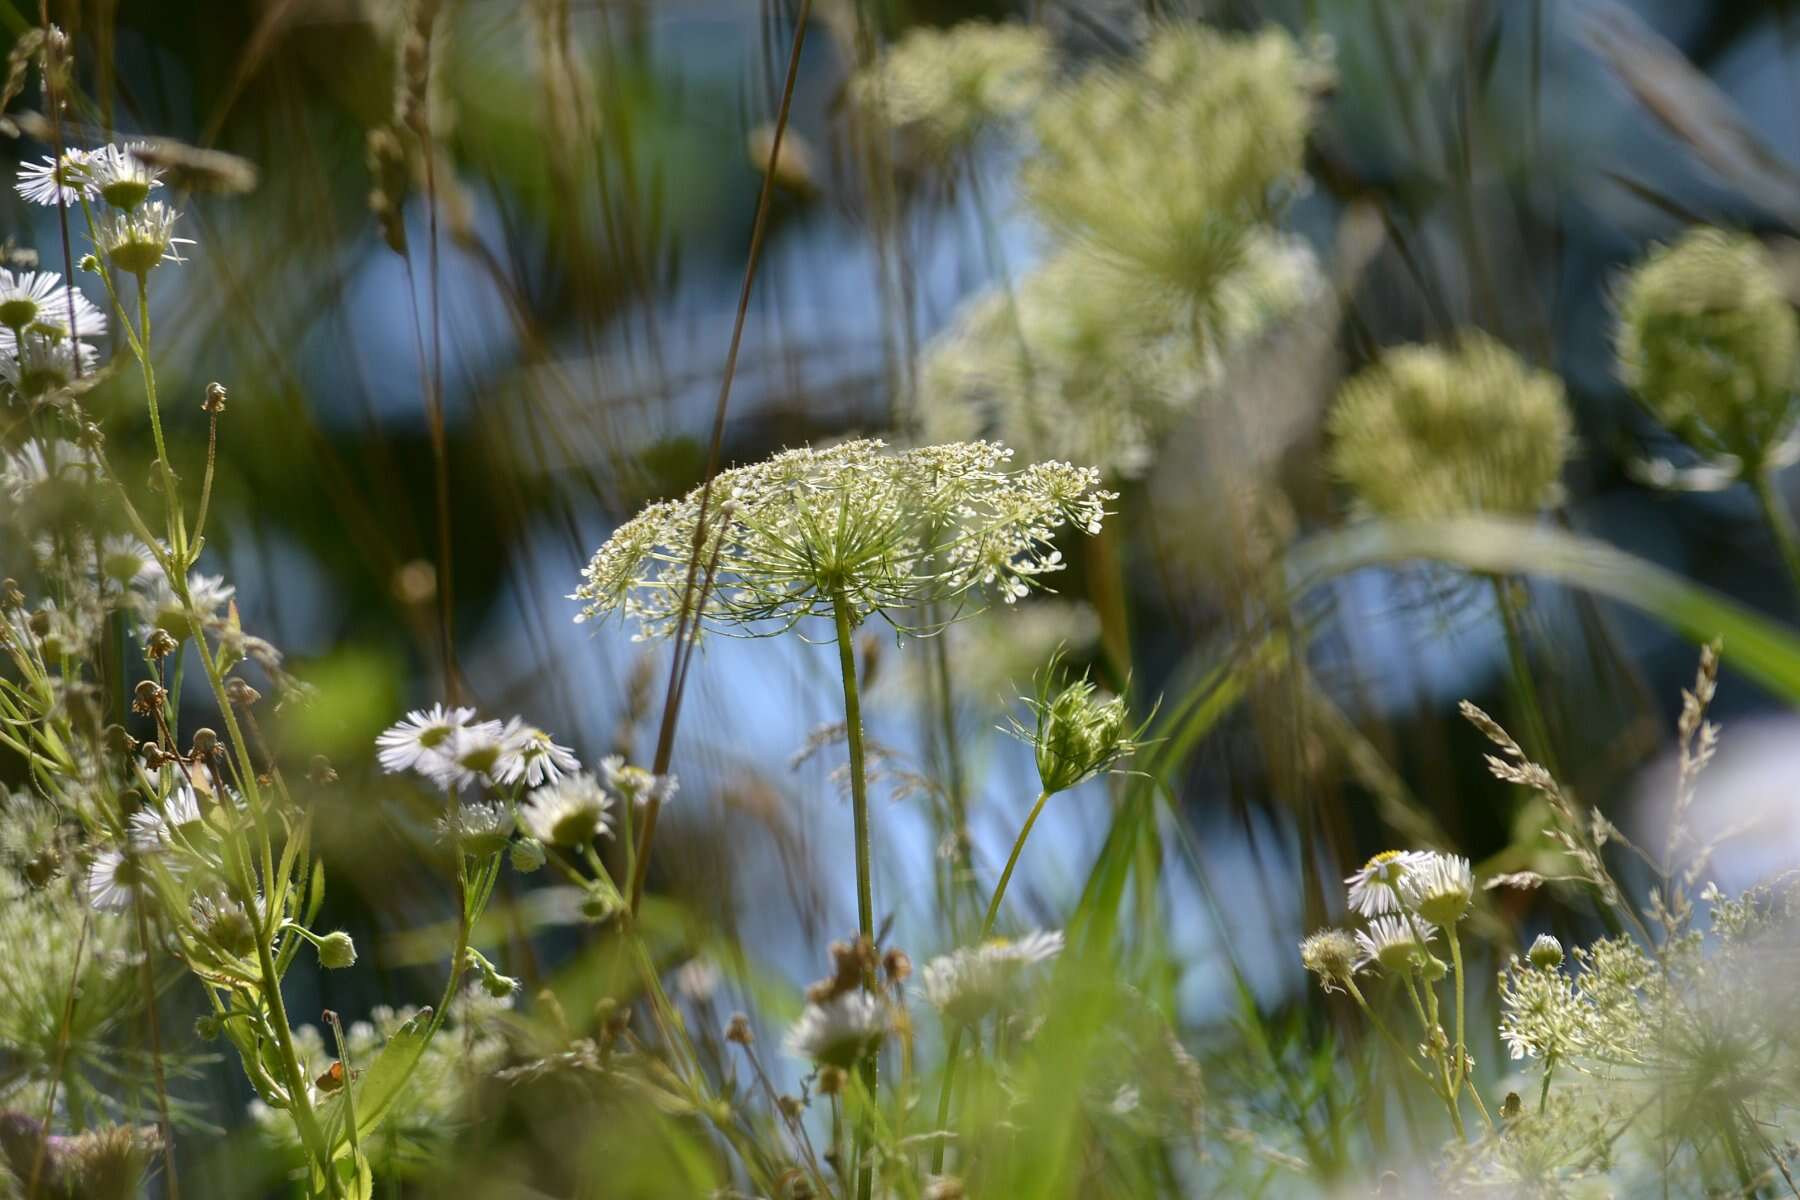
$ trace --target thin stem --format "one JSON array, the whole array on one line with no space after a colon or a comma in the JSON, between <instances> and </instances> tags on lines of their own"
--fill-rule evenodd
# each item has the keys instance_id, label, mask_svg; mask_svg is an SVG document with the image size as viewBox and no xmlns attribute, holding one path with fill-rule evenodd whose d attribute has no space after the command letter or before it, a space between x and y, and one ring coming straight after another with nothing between
<instances>
[{"instance_id":1,"label":"thin stem","mask_svg":"<svg viewBox=\"0 0 1800 1200\"><path fill-rule=\"evenodd\" d=\"M832 595L842 682L852 797L859 932L872 945L874 938L871 854L865 756L850 605L841 588ZM872 1164L866 1161L867 1123L859 1120L855 1134L854 1159L857 1163L858 1193L860 1200L868 1200L872 1187ZM872 1104L876 1093L878 1065L876 1051L871 1051L860 1064L859 1073Z\"/></svg>"},{"instance_id":2,"label":"thin stem","mask_svg":"<svg viewBox=\"0 0 1800 1200\"><path fill-rule=\"evenodd\" d=\"M138 272L138 354L145 385L148 409L162 486L166 517L173 558L185 571L186 549L182 512L173 472L169 462L161 421L154 372L151 360L151 326L147 292L147 272Z\"/></svg>"},{"instance_id":3,"label":"thin stem","mask_svg":"<svg viewBox=\"0 0 1800 1200\"><path fill-rule=\"evenodd\" d=\"M1459 1092L1468 1075L1465 1036L1465 978L1459 939L1455 925L1451 923L1446 930L1451 952L1454 976L1456 1037L1456 1066L1455 1081Z\"/></svg>"},{"instance_id":4,"label":"thin stem","mask_svg":"<svg viewBox=\"0 0 1800 1200\"><path fill-rule=\"evenodd\" d=\"M1752 479L1753 486L1765 519L1769 526L1796 594L1800 596L1800 533L1797 533L1795 523L1775 486L1773 469L1765 468L1756 472Z\"/></svg>"},{"instance_id":5,"label":"thin stem","mask_svg":"<svg viewBox=\"0 0 1800 1200\"><path fill-rule=\"evenodd\" d=\"M995 923L1005 893L1028 836L1051 794L1045 790L1040 792L1019 832L987 908L980 935L983 941L989 936Z\"/></svg>"},{"instance_id":6,"label":"thin stem","mask_svg":"<svg viewBox=\"0 0 1800 1200\"><path fill-rule=\"evenodd\" d=\"M1540 1114L1546 1111L1552 1076L1556 1065L1556 1059L1554 1054L1547 1056L1544 1076L1540 1091L1538 1110Z\"/></svg>"},{"instance_id":7,"label":"thin stem","mask_svg":"<svg viewBox=\"0 0 1800 1200\"><path fill-rule=\"evenodd\" d=\"M1515 604L1508 588L1508 581L1498 575L1488 575L1502 622L1513 679L1530 743L1529 748L1556 778L1562 776L1525 645L1522 616L1519 606Z\"/></svg>"}]
</instances>

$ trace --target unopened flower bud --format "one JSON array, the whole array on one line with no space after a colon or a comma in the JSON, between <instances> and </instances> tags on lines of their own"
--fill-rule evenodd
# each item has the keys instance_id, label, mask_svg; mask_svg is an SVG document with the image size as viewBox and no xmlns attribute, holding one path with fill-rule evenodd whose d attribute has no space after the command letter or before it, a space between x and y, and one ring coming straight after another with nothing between
<instances>
[{"instance_id":1,"label":"unopened flower bud","mask_svg":"<svg viewBox=\"0 0 1800 1200\"><path fill-rule=\"evenodd\" d=\"M1548 934L1539 934L1533 942L1528 951L1528 960L1533 967L1545 970L1555 969L1562 964L1564 957L1563 947L1558 939Z\"/></svg>"},{"instance_id":2,"label":"unopened flower bud","mask_svg":"<svg viewBox=\"0 0 1800 1200\"><path fill-rule=\"evenodd\" d=\"M728 1023L725 1032L726 1040L733 1043L748 1046L753 1043L754 1037L750 1021L747 1015L741 1012L733 1014Z\"/></svg>"},{"instance_id":3,"label":"unopened flower bud","mask_svg":"<svg viewBox=\"0 0 1800 1200\"><path fill-rule=\"evenodd\" d=\"M191 749L191 756L204 760L211 757L218 750L219 742L217 732L208 727L202 727L195 730L192 738Z\"/></svg>"},{"instance_id":4,"label":"unopened flower bud","mask_svg":"<svg viewBox=\"0 0 1800 1200\"><path fill-rule=\"evenodd\" d=\"M353 940L347 932L335 931L317 940L316 946L320 965L326 969L342 969L350 967L357 961L357 954Z\"/></svg>"},{"instance_id":5,"label":"unopened flower bud","mask_svg":"<svg viewBox=\"0 0 1800 1200\"><path fill-rule=\"evenodd\" d=\"M523 873L532 873L542 868L547 860L546 852L541 842L534 838L525 837L512 842L509 851L509 859L514 870Z\"/></svg>"},{"instance_id":6,"label":"unopened flower bud","mask_svg":"<svg viewBox=\"0 0 1800 1200\"><path fill-rule=\"evenodd\" d=\"M255 705L261 698L261 693L240 677L234 676L226 681L225 690L228 701L237 706L246 708Z\"/></svg>"}]
</instances>

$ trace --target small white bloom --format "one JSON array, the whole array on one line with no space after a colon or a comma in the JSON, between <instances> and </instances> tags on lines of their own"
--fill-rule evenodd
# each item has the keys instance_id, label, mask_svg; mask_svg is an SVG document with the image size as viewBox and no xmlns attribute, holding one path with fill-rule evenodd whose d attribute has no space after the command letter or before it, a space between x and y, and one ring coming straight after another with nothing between
<instances>
[{"instance_id":1,"label":"small white bloom","mask_svg":"<svg viewBox=\"0 0 1800 1200\"><path fill-rule=\"evenodd\" d=\"M398 773L417 768L423 773L430 773L420 764L425 757L438 755L455 730L476 717L475 709L466 707L448 708L440 703L429 709L414 710L377 737L378 759L384 770L390 773Z\"/></svg>"},{"instance_id":2,"label":"small white bloom","mask_svg":"<svg viewBox=\"0 0 1800 1200\"><path fill-rule=\"evenodd\" d=\"M79 204L86 183L85 164L89 153L78 149L66 150L60 163L54 157L46 156L42 162L21 167L15 189L26 201L54 208L60 204L71 206Z\"/></svg>"},{"instance_id":3,"label":"small white bloom","mask_svg":"<svg viewBox=\"0 0 1800 1200\"><path fill-rule=\"evenodd\" d=\"M949 1020L961 1024L975 1024L1011 999L1019 976L1024 969L1054 957L1062 951L1065 940L1060 932L1036 931L1017 940L995 939L976 947L964 947L928 961L921 973L924 997Z\"/></svg>"},{"instance_id":4,"label":"small white bloom","mask_svg":"<svg viewBox=\"0 0 1800 1200\"><path fill-rule=\"evenodd\" d=\"M477 802L462 804L456 813L439 819L436 825L440 840L458 847L465 853L480 858L497 853L506 847L514 826L514 818L508 805L492 802Z\"/></svg>"},{"instance_id":5,"label":"small white bloom","mask_svg":"<svg viewBox=\"0 0 1800 1200\"><path fill-rule=\"evenodd\" d=\"M493 782L502 762L504 747L502 739L503 727L497 719L458 725L436 751L421 760L420 769L445 789L457 789L481 782Z\"/></svg>"},{"instance_id":6,"label":"small white bloom","mask_svg":"<svg viewBox=\"0 0 1800 1200\"><path fill-rule=\"evenodd\" d=\"M132 910L144 885L143 868L136 855L128 856L108 847L98 852L89 867L86 882L89 902L97 910L109 912L123 912Z\"/></svg>"},{"instance_id":7,"label":"small white bloom","mask_svg":"<svg viewBox=\"0 0 1800 1200\"><path fill-rule=\"evenodd\" d=\"M841 994L822 1004L808 1004L786 1035L784 1046L792 1056L824 1065L848 1069L884 1037L889 1027L890 1016L885 1002L873 994L858 989Z\"/></svg>"},{"instance_id":8,"label":"small white bloom","mask_svg":"<svg viewBox=\"0 0 1800 1200\"><path fill-rule=\"evenodd\" d=\"M1407 905L1433 925L1446 926L1453 924L1467 914L1473 897L1472 863L1465 857L1429 852L1401 877L1400 889Z\"/></svg>"},{"instance_id":9,"label":"small white bloom","mask_svg":"<svg viewBox=\"0 0 1800 1200\"><path fill-rule=\"evenodd\" d=\"M622 756L612 755L604 758L600 765L600 774L607 787L627 800L635 807L643 807L654 801L664 803L671 799L679 788L675 774L658 776L644 768L626 764Z\"/></svg>"},{"instance_id":10,"label":"small white bloom","mask_svg":"<svg viewBox=\"0 0 1800 1200\"><path fill-rule=\"evenodd\" d=\"M580 762L569 748L555 743L545 731L514 717L508 721L501 735L503 752L494 777L497 783L509 786L523 779L527 786L534 787L558 781L566 773L580 771Z\"/></svg>"},{"instance_id":11,"label":"small white bloom","mask_svg":"<svg viewBox=\"0 0 1800 1200\"><path fill-rule=\"evenodd\" d=\"M1357 913L1369 917L1402 910L1400 884L1408 871L1423 865L1429 857L1425 852L1390 850L1375 855L1358 871L1345 879L1348 889L1348 905Z\"/></svg>"},{"instance_id":12,"label":"small white bloom","mask_svg":"<svg viewBox=\"0 0 1800 1200\"><path fill-rule=\"evenodd\" d=\"M1435 935L1435 930L1426 922L1389 915L1374 918L1366 930L1357 932L1356 939L1360 953L1359 966L1378 964L1388 971L1406 971L1422 964L1429 954L1429 946Z\"/></svg>"},{"instance_id":13,"label":"small white bloom","mask_svg":"<svg viewBox=\"0 0 1800 1200\"><path fill-rule=\"evenodd\" d=\"M181 213L161 201L149 201L132 212L114 211L103 216L97 228L97 246L118 269L136 275L146 274L163 261L184 262L177 247L194 244L191 239L174 237L173 228Z\"/></svg>"},{"instance_id":14,"label":"small white bloom","mask_svg":"<svg viewBox=\"0 0 1800 1200\"><path fill-rule=\"evenodd\" d=\"M128 821L128 835L134 848L141 850L151 850L171 842L175 835L201 823L203 815L197 794L192 787L184 783L172 789L165 799L139 809Z\"/></svg>"},{"instance_id":15,"label":"small white bloom","mask_svg":"<svg viewBox=\"0 0 1800 1200\"><path fill-rule=\"evenodd\" d=\"M13 272L0 268L0 325L16 333L27 329L68 337L71 329L71 306L73 310L74 337L97 337L105 334L107 326L106 316L78 289L64 285L60 273L42 271Z\"/></svg>"},{"instance_id":16,"label":"small white bloom","mask_svg":"<svg viewBox=\"0 0 1800 1200\"><path fill-rule=\"evenodd\" d=\"M81 170L89 191L113 207L125 211L135 210L148 196L151 190L160 185L161 172L142 162L133 152L137 147L108 144L87 154Z\"/></svg>"},{"instance_id":17,"label":"small white bloom","mask_svg":"<svg viewBox=\"0 0 1800 1200\"><path fill-rule=\"evenodd\" d=\"M532 791L519 813L519 822L525 832L545 844L571 846L582 845L603 834L610 835L612 799L593 776L584 773L571 776Z\"/></svg>"},{"instance_id":18,"label":"small white bloom","mask_svg":"<svg viewBox=\"0 0 1800 1200\"><path fill-rule=\"evenodd\" d=\"M190 634L190 613L198 617L202 625L210 626L220 621L220 609L235 595L235 587L225 583L223 576L194 573L189 575L187 585L192 609L182 603L162 571L158 569L148 581L139 605L144 617L139 629L140 639L147 639L158 627L179 639Z\"/></svg>"},{"instance_id":19,"label":"small white bloom","mask_svg":"<svg viewBox=\"0 0 1800 1200\"><path fill-rule=\"evenodd\" d=\"M19 395L33 398L42 396L68 386L76 379L78 359L80 375L92 374L98 358L97 350L87 343L38 332L27 332L21 341L10 329L0 328L0 377Z\"/></svg>"},{"instance_id":20,"label":"small white bloom","mask_svg":"<svg viewBox=\"0 0 1800 1200\"><path fill-rule=\"evenodd\" d=\"M156 565L156 559L147 546L135 536L127 534L105 536L100 543L99 560L102 571L107 578L126 584L133 583Z\"/></svg>"}]
</instances>

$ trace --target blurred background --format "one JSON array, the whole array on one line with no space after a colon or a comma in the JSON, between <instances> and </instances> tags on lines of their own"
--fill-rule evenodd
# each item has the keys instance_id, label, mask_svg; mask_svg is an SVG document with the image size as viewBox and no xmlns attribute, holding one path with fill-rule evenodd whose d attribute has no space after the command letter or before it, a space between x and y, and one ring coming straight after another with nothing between
<instances>
[{"instance_id":1,"label":"blurred background","mask_svg":"<svg viewBox=\"0 0 1800 1200\"><path fill-rule=\"evenodd\" d=\"M290 1002L298 1014L421 1001L436 985L443 886L406 848L429 837L432 801L378 775L371 740L403 711L447 696L443 616L462 693L489 715L524 714L591 762L613 751L649 762L669 660L625 626L574 624L579 570L621 519L701 482L798 7L784 0L445 0L431 47L430 143L383 159L381 131L393 128L404 7L378 0L273 0L212 4L50 0L48 16L71 34L93 125L119 138L157 134L246 157L259 175L248 195L184 197L189 266L158 274L154 316L176 459L203 452L205 384L227 385L209 568L233 581L245 626L273 640L319 697L276 722L296 763L324 752L339 771L316 829L333 883L323 924L351 930L366 961ZM1031 271L1048 241L1016 193L1017 143L982 137L946 157L859 120L847 81L908 29L980 17L1040 22L1071 69L1131 52L1150 21L1193 16L1237 30L1277 23L1324 49L1335 69L1306 150L1310 184L1282 214L1330 283L1229 365L1221 402L1186 414L1122 488L1114 531L1021 612L954 628L953 738L933 710L928 644L871 631L860 644L879 756L877 906L917 958L929 954L942 821L906 773L929 770L965 789L975 873L991 878L1036 790L1028 750L996 733L1036 665L1060 643L1146 713L1184 709L1254 642L1242 586L1252 563L1344 520L1344 500L1323 467L1321 420L1338 382L1382 347L1480 327L1565 379L1580 436L1558 520L1789 622L1797 607L1748 493L1677 494L1647 484L1656 460L1683 460L1615 377L1613 297L1621 268L1696 221L1756 232L1800 281L1800 16L1786 0L1463 0L1180 3L1176 0L815 0L720 444L725 464L850 435L910 436L921 356L981 289ZM1378 848L1442 838L1493 871L1528 866L1531 806L1482 771L1480 737L1454 717L1459 697L1505 714L1506 649L1489 594L1437 569L1394 565L1346 574L1303 598L1306 672L1244 673L1241 702L1161 766L1171 805L1137 904L1172 954L1180 1016L1203 1035L1250 1006L1276 1013L1306 996L1293 940L1327 916L1329 883ZM835 657L825 644L713 637L697 657L675 748L681 793L664 815L649 889L668 901L670 962L738 957L789 983L817 974L820 946L854 927L838 746L805 752L838 703ZM1575 788L1629 829L1639 799L1666 791L1669 730L1696 648L1659 621L1539 581L1528 635ZM1102 780L1056 800L1011 891L1015 906L1055 926L1116 830L1119 787ZM1799 726L1728 669L1714 712L1730 727L1717 819L1793 794ZM496 960L535 990L590 936L548 885L497 898ZM149 471L140 398L125 370L94 396L115 454ZM11 244L60 259L56 214L5 192L0 208ZM1789 818L1716 868L1743 881L1794 861L1800 831ZM206 1121L237 1129L248 1092L227 1063L202 1096ZM1524 892L1504 899L1522 925L1580 932L1587 917ZM10 37L39 22L31 3L0 8ZM27 136L5 144L20 163L49 152Z\"/></svg>"}]
</instances>

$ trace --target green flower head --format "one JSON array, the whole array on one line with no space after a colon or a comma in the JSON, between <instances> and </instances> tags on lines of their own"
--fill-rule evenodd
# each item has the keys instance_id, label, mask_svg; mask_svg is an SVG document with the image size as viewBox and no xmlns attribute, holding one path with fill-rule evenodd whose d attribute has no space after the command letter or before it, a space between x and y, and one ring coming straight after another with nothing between
<instances>
[{"instance_id":1,"label":"green flower head","mask_svg":"<svg viewBox=\"0 0 1800 1200\"><path fill-rule=\"evenodd\" d=\"M1060 658L1057 654L1039 675L1037 696L1024 699L1036 718L1029 728L1014 720L1011 732L1033 747L1042 789L1047 795L1062 792L1106 771L1140 747L1138 739L1147 723L1133 728L1124 698L1100 693L1093 682L1085 676L1058 687L1053 682L1059 673Z\"/></svg>"},{"instance_id":2,"label":"green flower head","mask_svg":"<svg viewBox=\"0 0 1800 1200\"><path fill-rule=\"evenodd\" d=\"M1392 349L1344 385L1328 420L1333 470L1377 516L1402 519L1430 519L1478 513L1532 515L1559 499L1561 471L1572 448L1572 424L1560 379L1528 366L1505 346L1483 334L1465 332L1451 349L1409 345Z\"/></svg>"},{"instance_id":3,"label":"green flower head","mask_svg":"<svg viewBox=\"0 0 1800 1200\"><path fill-rule=\"evenodd\" d=\"M1796 419L1795 384L1800 358L1800 323L1783 293L1764 249L1753 237L1698 228L1654 252L1625 279L1619 300L1618 360L1620 375L1661 423L1704 455L1731 457L1752 470L1792 431Z\"/></svg>"},{"instance_id":4,"label":"green flower head","mask_svg":"<svg viewBox=\"0 0 1800 1200\"><path fill-rule=\"evenodd\" d=\"M1035 103L1049 83L1052 67L1050 37L1044 30L1023 25L970 21L945 30L919 26L907 32L874 66L857 75L851 86L856 101L891 126L920 133L939 153L951 153L966 146L987 126L1020 116Z\"/></svg>"}]
</instances>

